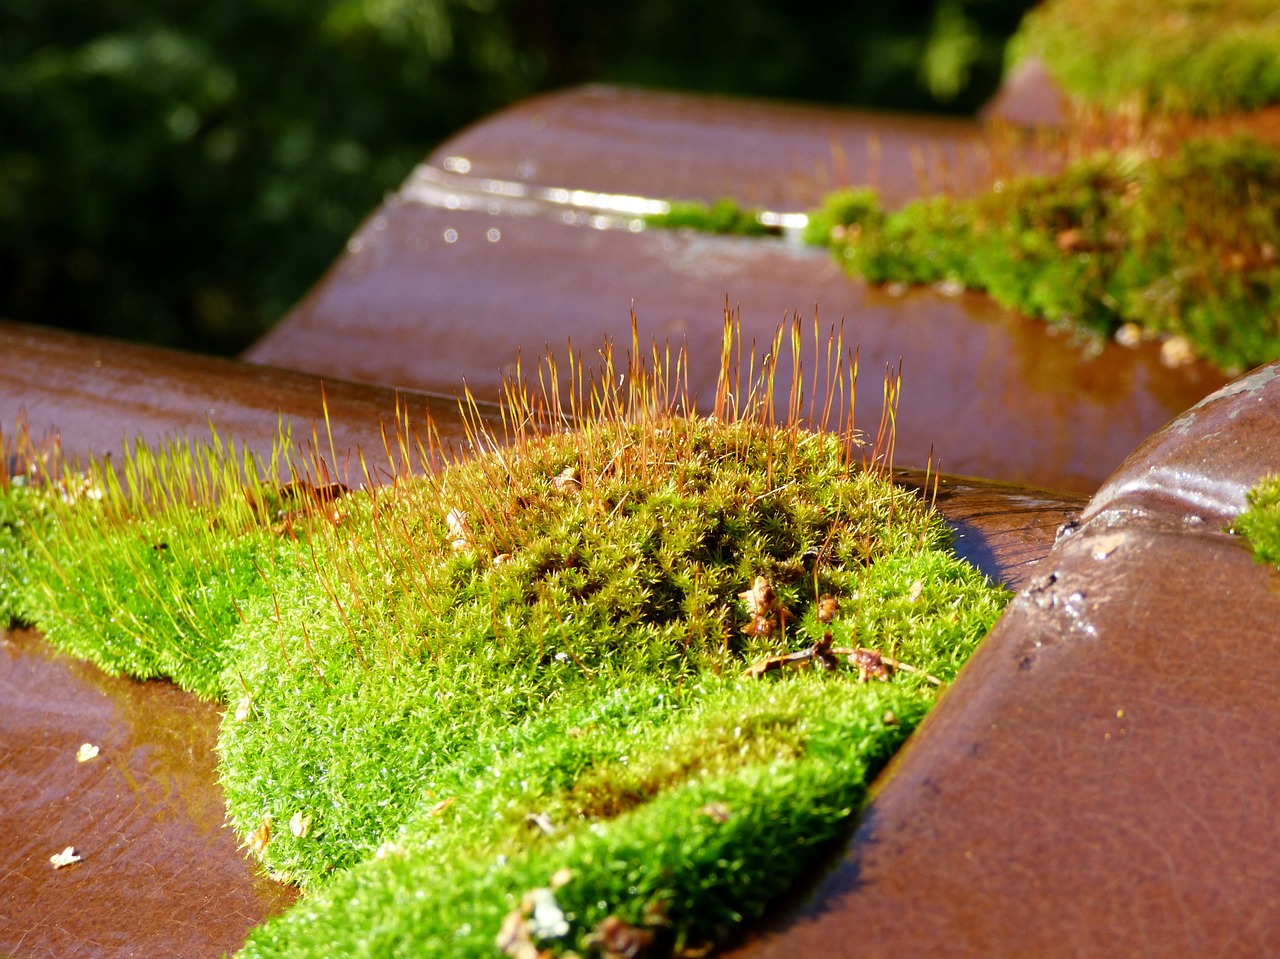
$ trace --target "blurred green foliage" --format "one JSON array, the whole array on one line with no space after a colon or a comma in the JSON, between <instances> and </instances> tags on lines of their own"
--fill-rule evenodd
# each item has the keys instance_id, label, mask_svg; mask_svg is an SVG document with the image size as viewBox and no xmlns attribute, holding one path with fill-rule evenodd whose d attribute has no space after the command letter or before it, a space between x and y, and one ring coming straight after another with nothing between
<instances>
[{"instance_id":1,"label":"blurred green foliage","mask_svg":"<svg viewBox=\"0 0 1280 959\"><path fill-rule=\"evenodd\" d=\"M1012 62L1030 56L1039 57L1074 97L1109 110L1135 104L1138 108L1212 115L1257 108L1280 100L1280 13L1274 0L1048 0L1028 16L1010 48Z\"/></svg>"},{"instance_id":2,"label":"blurred green foliage","mask_svg":"<svg viewBox=\"0 0 1280 959\"><path fill-rule=\"evenodd\" d=\"M999 78L1004 46L1029 0L909 0L900 4L656 1L618 7L575 0L164 0L9 0L0 7L0 316L215 352L234 353L256 338L315 282L358 223L433 145L462 126L512 100L551 87L592 80L913 109L972 110L990 94Z\"/></svg>"},{"instance_id":3,"label":"blurred green foliage","mask_svg":"<svg viewBox=\"0 0 1280 959\"><path fill-rule=\"evenodd\" d=\"M697 201L670 201L668 212L646 215L645 222L651 226L669 229L689 229L718 234L750 236L781 235L781 229L763 224L759 218L760 211L743 207L733 198L723 198L710 205Z\"/></svg>"}]
</instances>

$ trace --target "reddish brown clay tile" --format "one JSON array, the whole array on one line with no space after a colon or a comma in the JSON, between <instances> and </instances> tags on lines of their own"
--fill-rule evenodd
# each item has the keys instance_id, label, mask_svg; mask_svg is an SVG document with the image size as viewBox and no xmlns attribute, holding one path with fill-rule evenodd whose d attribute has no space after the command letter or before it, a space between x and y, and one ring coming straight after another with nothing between
<instances>
[{"instance_id":1,"label":"reddish brown clay tile","mask_svg":"<svg viewBox=\"0 0 1280 959\"><path fill-rule=\"evenodd\" d=\"M809 105L588 85L523 101L456 135L434 152L428 162L443 171L508 183L665 199L673 198L711 201L730 196L746 205L781 211L802 211L817 206L828 191L845 186L870 183L894 206L926 190L974 187L988 172L980 125L970 120L892 114Z\"/></svg>"},{"instance_id":2,"label":"reddish brown clay tile","mask_svg":"<svg viewBox=\"0 0 1280 959\"><path fill-rule=\"evenodd\" d=\"M501 378L521 360L527 372L549 347L563 359L569 342L590 364L608 336L620 355L631 344L630 309L634 304L642 346L689 343L689 385L706 397L714 390L726 298L740 308L744 339L762 355L778 324L798 309L806 335L806 377L814 381L812 319L817 306L823 330L844 319L844 343L861 351L858 410L865 425L878 418L884 369L903 363L904 386L897 424L897 463L923 468L932 448L944 471L1050 488L1091 492L1146 435L1223 383L1224 377L1202 364L1167 370L1154 343L1128 349L1110 343L1095 354L1045 326L1000 309L982 295L947 296L934 289L915 289L896 296L848 279L827 253L772 242L652 230L639 234L394 201L367 221L333 269L291 315L246 354L247 359L314 373L438 392L454 390L463 380L482 399L498 399ZM777 394L786 396L790 377L784 364Z\"/></svg>"},{"instance_id":3,"label":"reddish brown clay tile","mask_svg":"<svg viewBox=\"0 0 1280 959\"><path fill-rule=\"evenodd\" d=\"M1116 510L1134 513L1163 512L1190 522L1221 526L1245 508L1245 492L1265 475L1280 472L1280 366L1273 364L1259 368L1212 394L1144 441L1093 497L1085 518Z\"/></svg>"},{"instance_id":4,"label":"reddish brown clay tile","mask_svg":"<svg viewBox=\"0 0 1280 959\"><path fill-rule=\"evenodd\" d=\"M1017 64L1005 78L999 90L981 111L983 119L1027 126L1063 127L1067 122L1071 108L1067 97L1040 60L1035 57L1028 57Z\"/></svg>"},{"instance_id":5,"label":"reddish brown clay tile","mask_svg":"<svg viewBox=\"0 0 1280 959\"><path fill-rule=\"evenodd\" d=\"M1271 366L1235 382L1143 445L1086 511L1086 523L1060 540L881 782L842 859L781 919L731 954L739 959L807 955L875 957L1262 956L1280 950L1280 813L1276 809L1277 769L1269 754L1280 735L1280 710L1271 691L1280 678L1280 571L1254 562L1246 544L1220 527L1241 506L1240 490L1280 462L1279 395Z\"/></svg>"},{"instance_id":6,"label":"reddish brown clay tile","mask_svg":"<svg viewBox=\"0 0 1280 959\"><path fill-rule=\"evenodd\" d=\"M295 447L317 440L320 454L339 469L360 474L347 458L356 449L364 450L374 465L386 464L382 428L394 438L398 401L412 428L424 425L430 412L445 442L459 444L464 439L456 400L255 366L237 362L0 321L0 429L10 436L20 415L25 417L34 438L57 431L63 451L71 456L118 454L124 440L141 437L152 443L180 435L208 439L210 423L221 437L243 443L260 454L269 454L281 422L291 428ZM334 440L331 449L323 413L327 405Z\"/></svg>"},{"instance_id":7,"label":"reddish brown clay tile","mask_svg":"<svg viewBox=\"0 0 1280 959\"><path fill-rule=\"evenodd\" d=\"M991 577L1015 590L1020 590L1030 582L1061 528L1077 521L1086 502L1086 497L963 477L945 475L936 477L917 471L902 470L895 473L895 482L918 491L935 506L952 531L957 554Z\"/></svg>"},{"instance_id":8,"label":"reddish brown clay tile","mask_svg":"<svg viewBox=\"0 0 1280 959\"><path fill-rule=\"evenodd\" d=\"M225 809L213 766L219 709L160 681L141 683L107 676L94 668L54 653L31 633L0 633L0 894L0 953L13 959L114 959L133 956L214 957L240 948L249 929L295 901L294 889L262 878L224 825ZM56 869L49 858L73 846L78 861ZM85 742L98 747L97 758L79 762L76 753Z\"/></svg>"}]
</instances>

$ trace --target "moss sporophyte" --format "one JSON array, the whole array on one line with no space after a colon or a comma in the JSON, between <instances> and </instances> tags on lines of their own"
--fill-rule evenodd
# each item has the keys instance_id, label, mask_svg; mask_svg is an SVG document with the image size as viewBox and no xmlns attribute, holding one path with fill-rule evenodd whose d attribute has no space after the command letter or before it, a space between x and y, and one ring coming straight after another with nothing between
<instances>
[{"instance_id":1,"label":"moss sporophyte","mask_svg":"<svg viewBox=\"0 0 1280 959\"><path fill-rule=\"evenodd\" d=\"M4 548L21 552L21 569L6 558L4 594L14 615L39 627L51 642L116 672L166 677L227 705L218 748L230 823L267 870L304 886L303 902L252 932L242 956L689 955L719 941L805 875L848 828L875 776L991 626L1007 595L950 552L948 530L922 499L888 481L896 380L889 380L879 441L866 446L851 422L854 365L832 334L804 417L799 324L741 377L733 324L726 323L721 382L709 410L696 411L682 386L683 357L633 351L624 371L605 347L592 377L576 357L566 371L547 361L535 389L513 380L497 413L466 402L471 454L457 457L404 431L387 449L392 466L336 481L331 462L294 453L261 464L223 444L132 448L122 462L21 485L22 471L3 485ZM789 396L774 397L775 376L790 356Z\"/></svg>"}]
</instances>

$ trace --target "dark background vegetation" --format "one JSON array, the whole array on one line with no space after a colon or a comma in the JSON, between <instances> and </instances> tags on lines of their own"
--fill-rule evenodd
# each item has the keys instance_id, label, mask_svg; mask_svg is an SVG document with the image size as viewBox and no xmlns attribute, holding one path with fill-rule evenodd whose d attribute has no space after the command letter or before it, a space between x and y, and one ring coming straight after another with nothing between
<instances>
[{"instance_id":1,"label":"dark background vegetation","mask_svg":"<svg viewBox=\"0 0 1280 959\"><path fill-rule=\"evenodd\" d=\"M320 276L354 228L435 144L464 125L521 96L588 80L922 111L972 112L991 94L1000 77L1004 45L1031 0L851 0L842 4L788 0L644 0L620 5L580 0L72 0L5 0L0 6L0 316L212 352L236 353L270 326Z\"/></svg>"}]
</instances>

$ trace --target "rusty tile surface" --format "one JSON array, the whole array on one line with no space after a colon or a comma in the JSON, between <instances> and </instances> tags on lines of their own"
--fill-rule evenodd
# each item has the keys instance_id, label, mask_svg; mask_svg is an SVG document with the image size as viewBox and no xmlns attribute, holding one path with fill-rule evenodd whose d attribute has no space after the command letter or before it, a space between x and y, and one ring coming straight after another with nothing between
<instances>
[{"instance_id":1,"label":"rusty tile surface","mask_svg":"<svg viewBox=\"0 0 1280 959\"><path fill-rule=\"evenodd\" d=\"M957 554L993 579L1015 590L1023 589L1034 577L1040 564L1063 526L1078 521L1087 497L970 478L945 475L936 477L917 471L902 470L895 473L894 482L916 490L933 503L953 534L953 546Z\"/></svg>"},{"instance_id":2,"label":"rusty tile surface","mask_svg":"<svg viewBox=\"0 0 1280 959\"><path fill-rule=\"evenodd\" d=\"M16 959L120 959L127 957L203 959L239 949L249 929L296 900L295 890L260 877L224 824L225 810L213 763L219 710L159 681L143 683L107 676L94 667L57 655L28 631L0 632L0 913L0 954ZM82 860L55 870L49 858L72 845ZM84 742L99 746L98 758L78 763L77 751Z\"/></svg>"},{"instance_id":3,"label":"rusty tile surface","mask_svg":"<svg viewBox=\"0 0 1280 959\"><path fill-rule=\"evenodd\" d=\"M429 164L443 170L514 183L650 197L712 201L728 196L745 204L781 211L802 211L816 206L827 192L842 186L869 183L878 187L889 205L897 205L928 187L974 187L988 172L979 123L968 120L592 85L525 100L457 134L432 154Z\"/></svg>"},{"instance_id":4,"label":"rusty tile surface","mask_svg":"<svg viewBox=\"0 0 1280 959\"><path fill-rule=\"evenodd\" d=\"M124 440L142 437L152 443L182 435L208 439L211 422L221 437L244 443L261 454L269 454L281 421L291 427L295 447L318 436L321 455L333 460L323 411L327 404L333 429L333 446L340 469L352 451L362 448L376 465L386 463L381 429L395 430L397 400L408 414L411 428L425 424L428 411L436 421L444 442L461 443L463 434L455 400L294 373L215 358L0 321L0 428L9 436L20 414L25 416L35 438L56 429L64 451L72 456L120 452Z\"/></svg>"},{"instance_id":5,"label":"rusty tile surface","mask_svg":"<svg viewBox=\"0 0 1280 959\"><path fill-rule=\"evenodd\" d=\"M1162 510L1190 522L1221 526L1245 508L1245 492L1266 475L1280 471L1280 366L1272 363L1238 379L1210 395L1143 442L1092 499L1086 518L1115 509L1139 514Z\"/></svg>"},{"instance_id":6,"label":"rusty tile surface","mask_svg":"<svg viewBox=\"0 0 1280 959\"><path fill-rule=\"evenodd\" d=\"M921 729L885 774L841 860L783 916L730 955L743 959L815 954L866 957L1262 956L1280 950L1280 818L1273 744L1280 740L1280 710L1271 691L1280 678L1280 570L1255 563L1246 543L1221 528L1243 504L1242 489L1280 464L1280 396L1273 364L1230 385L1144 444L1090 504L1082 527L1056 544Z\"/></svg>"},{"instance_id":7,"label":"rusty tile surface","mask_svg":"<svg viewBox=\"0 0 1280 959\"><path fill-rule=\"evenodd\" d=\"M898 463L923 468L933 448L944 472L1090 493L1144 437L1224 382L1224 377L1201 363L1171 371L1162 365L1154 343L1128 349L1110 343L1095 354L1039 322L1030 322L973 293L950 298L933 289L915 289L897 297L847 278L828 254L783 243L651 230L639 234L571 225L537 216L505 216L398 200L385 206L354 236L347 253L289 317L245 354L254 362L429 391L453 391L463 380L480 398L497 399L501 374L522 358L526 369L549 347L563 358L568 341L590 361L607 336L621 349L630 344L629 311L634 303L643 346L653 341L690 344L689 385L706 396L714 385L726 298L740 308L744 338L764 348L779 323L796 310L810 327L816 304L823 328L844 318L844 344L860 349L859 411L868 425L879 416L883 371L903 360L903 398L898 420Z\"/></svg>"}]
</instances>

